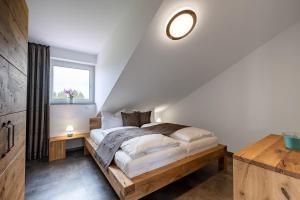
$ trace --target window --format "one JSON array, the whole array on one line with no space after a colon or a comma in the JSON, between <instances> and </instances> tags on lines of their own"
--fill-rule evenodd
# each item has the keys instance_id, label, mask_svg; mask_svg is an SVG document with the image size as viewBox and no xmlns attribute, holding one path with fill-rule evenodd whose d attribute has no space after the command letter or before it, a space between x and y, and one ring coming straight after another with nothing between
<instances>
[{"instance_id":1,"label":"window","mask_svg":"<svg viewBox=\"0 0 300 200\"><path fill-rule=\"evenodd\" d=\"M70 62L65 61L51 60L51 68L50 91L50 103L57 104L64 103L84 103L94 103L94 66L87 65ZM73 100L70 99L67 93L68 90L71 90L73 95Z\"/></svg>"}]
</instances>

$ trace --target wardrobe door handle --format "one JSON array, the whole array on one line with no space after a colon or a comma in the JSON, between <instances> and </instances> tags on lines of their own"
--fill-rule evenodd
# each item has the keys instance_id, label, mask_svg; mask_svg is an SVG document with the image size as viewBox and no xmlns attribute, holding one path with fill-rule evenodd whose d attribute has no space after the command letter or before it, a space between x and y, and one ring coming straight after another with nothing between
<instances>
[{"instance_id":1,"label":"wardrobe door handle","mask_svg":"<svg viewBox=\"0 0 300 200\"><path fill-rule=\"evenodd\" d=\"M10 122L12 121L8 121L7 125L9 129L9 135L8 139L9 137L8 142L9 150L14 147L15 133L15 125ZM11 131L12 129L12 133Z\"/></svg>"},{"instance_id":2,"label":"wardrobe door handle","mask_svg":"<svg viewBox=\"0 0 300 200\"><path fill-rule=\"evenodd\" d=\"M6 153L10 152L11 148L10 149L10 144L11 132L10 131L11 121L8 121L7 124L7 126L6 126L8 130L7 141L7 152Z\"/></svg>"},{"instance_id":3,"label":"wardrobe door handle","mask_svg":"<svg viewBox=\"0 0 300 200\"><path fill-rule=\"evenodd\" d=\"M15 126L16 125L12 124L12 138L11 147L9 148L13 148L15 144Z\"/></svg>"},{"instance_id":4,"label":"wardrobe door handle","mask_svg":"<svg viewBox=\"0 0 300 200\"><path fill-rule=\"evenodd\" d=\"M9 137L10 139L10 131L8 125L8 123L3 123L2 126L3 129L4 127L7 131L7 136L6 140L7 138L6 152L2 155L0 156L3 157L10 151Z\"/></svg>"}]
</instances>

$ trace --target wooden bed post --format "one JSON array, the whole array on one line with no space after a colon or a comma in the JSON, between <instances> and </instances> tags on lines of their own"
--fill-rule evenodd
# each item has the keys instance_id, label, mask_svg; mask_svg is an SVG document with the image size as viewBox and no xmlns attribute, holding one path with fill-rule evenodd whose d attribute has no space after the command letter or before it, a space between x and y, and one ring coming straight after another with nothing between
<instances>
[{"instance_id":1,"label":"wooden bed post","mask_svg":"<svg viewBox=\"0 0 300 200\"><path fill-rule=\"evenodd\" d=\"M225 149L224 156L218 159L218 170L221 171L226 171L227 169L227 164L228 166L227 159L227 146Z\"/></svg>"},{"instance_id":2,"label":"wooden bed post","mask_svg":"<svg viewBox=\"0 0 300 200\"><path fill-rule=\"evenodd\" d=\"M226 171L227 169L227 159L226 154L225 156L218 159L218 170L221 171Z\"/></svg>"}]
</instances>

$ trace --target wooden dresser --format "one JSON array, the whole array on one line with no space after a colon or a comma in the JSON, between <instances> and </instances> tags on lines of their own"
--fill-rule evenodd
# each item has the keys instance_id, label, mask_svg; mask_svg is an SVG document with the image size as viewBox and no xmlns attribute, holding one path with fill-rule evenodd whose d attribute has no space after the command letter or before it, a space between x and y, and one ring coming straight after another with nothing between
<instances>
[{"instance_id":1,"label":"wooden dresser","mask_svg":"<svg viewBox=\"0 0 300 200\"><path fill-rule=\"evenodd\" d=\"M233 168L234 178L234 200L242 200L300 200L300 152L292 151L285 148L284 144L283 137L279 135L270 135L256 143L234 154Z\"/></svg>"},{"instance_id":2,"label":"wooden dresser","mask_svg":"<svg viewBox=\"0 0 300 200\"><path fill-rule=\"evenodd\" d=\"M26 127L26 105L27 73L28 17L28 9L25 0L0 0L0 200L24 200L25 184L25 149Z\"/></svg>"}]
</instances>

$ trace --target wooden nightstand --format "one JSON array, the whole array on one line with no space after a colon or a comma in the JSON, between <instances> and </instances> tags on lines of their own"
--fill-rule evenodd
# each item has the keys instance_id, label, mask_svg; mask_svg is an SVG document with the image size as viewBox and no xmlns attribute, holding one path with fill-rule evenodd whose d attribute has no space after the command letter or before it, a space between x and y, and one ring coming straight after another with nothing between
<instances>
[{"instance_id":1,"label":"wooden nightstand","mask_svg":"<svg viewBox=\"0 0 300 200\"><path fill-rule=\"evenodd\" d=\"M87 137L89 137L89 133L77 133L75 132L72 137L64 136L50 137L49 140L49 161L64 159L66 158L66 141L69 140L80 139L84 139ZM84 153L85 155L88 154L86 150L86 148L84 145Z\"/></svg>"},{"instance_id":2,"label":"wooden nightstand","mask_svg":"<svg viewBox=\"0 0 300 200\"><path fill-rule=\"evenodd\" d=\"M250 146L249 146L234 154L233 166L234 188L234 200L239 200L250 199L261 200L265 199L278 200L299 199L300 195L299 185L300 187L300 152L290 150L285 148L283 137L280 135L270 135Z\"/></svg>"}]
</instances>

